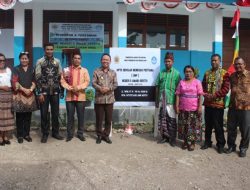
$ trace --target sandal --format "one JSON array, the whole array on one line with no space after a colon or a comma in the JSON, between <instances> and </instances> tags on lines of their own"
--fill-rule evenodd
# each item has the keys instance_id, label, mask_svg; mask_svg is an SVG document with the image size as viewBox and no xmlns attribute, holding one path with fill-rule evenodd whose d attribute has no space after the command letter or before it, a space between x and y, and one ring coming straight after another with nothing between
<instances>
[{"instance_id":1,"label":"sandal","mask_svg":"<svg viewBox=\"0 0 250 190\"><path fill-rule=\"evenodd\" d=\"M2 139L1 138L0 145L0 146L4 146L5 144L4 140Z\"/></svg>"},{"instance_id":2,"label":"sandal","mask_svg":"<svg viewBox=\"0 0 250 190\"><path fill-rule=\"evenodd\" d=\"M6 145L10 145L11 143L8 139L4 139L3 141Z\"/></svg>"},{"instance_id":3,"label":"sandal","mask_svg":"<svg viewBox=\"0 0 250 190\"><path fill-rule=\"evenodd\" d=\"M188 148L188 143L186 142L185 141L182 145L182 149L184 150Z\"/></svg>"},{"instance_id":4,"label":"sandal","mask_svg":"<svg viewBox=\"0 0 250 190\"><path fill-rule=\"evenodd\" d=\"M32 138L30 136L27 136L23 138L28 142L32 142Z\"/></svg>"},{"instance_id":5,"label":"sandal","mask_svg":"<svg viewBox=\"0 0 250 190\"><path fill-rule=\"evenodd\" d=\"M195 144L193 143L188 147L188 151L194 151L195 147Z\"/></svg>"}]
</instances>

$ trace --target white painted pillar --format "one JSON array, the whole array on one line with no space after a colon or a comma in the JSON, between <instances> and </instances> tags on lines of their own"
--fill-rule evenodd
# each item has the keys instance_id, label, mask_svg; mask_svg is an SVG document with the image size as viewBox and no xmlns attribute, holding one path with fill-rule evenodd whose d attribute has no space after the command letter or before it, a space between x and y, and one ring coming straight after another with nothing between
<instances>
[{"instance_id":1,"label":"white painted pillar","mask_svg":"<svg viewBox=\"0 0 250 190\"><path fill-rule=\"evenodd\" d=\"M32 22L33 28L33 63L35 63L37 59L41 57L43 54L43 9L42 9L37 6L33 8L33 24Z\"/></svg>"},{"instance_id":2,"label":"white painted pillar","mask_svg":"<svg viewBox=\"0 0 250 190\"><path fill-rule=\"evenodd\" d=\"M14 10L14 66L18 65L19 63L19 53L23 51L24 51L25 47L24 41L25 27L25 15L23 6L16 6Z\"/></svg>"},{"instance_id":3,"label":"white painted pillar","mask_svg":"<svg viewBox=\"0 0 250 190\"><path fill-rule=\"evenodd\" d=\"M199 11L192 13L190 13L189 18L189 50L194 51L207 51L211 52L212 50L213 35L212 32L212 25L214 25L213 20L213 13L214 12L209 9L205 9L204 11Z\"/></svg>"},{"instance_id":4,"label":"white painted pillar","mask_svg":"<svg viewBox=\"0 0 250 190\"><path fill-rule=\"evenodd\" d=\"M219 54L219 55L223 56L223 14L221 9L214 9L213 12L214 12L213 15L213 53Z\"/></svg>"},{"instance_id":5,"label":"white painted pillar","mask_svg":"<svg viewBox=\"0 0 250 190\"><path fill-rule=\"evenodd\" d=\"M114 8L113 15L113 47L126 47L127 45L127 5L126 5L123 3L117 3Z\"/></svg>"}]
</instances>

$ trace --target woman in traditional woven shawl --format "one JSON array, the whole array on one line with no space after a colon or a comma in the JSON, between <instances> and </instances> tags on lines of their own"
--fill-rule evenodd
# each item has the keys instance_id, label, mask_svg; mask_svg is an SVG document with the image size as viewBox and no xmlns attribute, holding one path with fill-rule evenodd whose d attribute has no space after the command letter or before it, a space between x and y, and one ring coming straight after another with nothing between
<instances>
[{"instance_id":1,"label":"woman in traditional woven shawl","mask_svg":"<svg viewBox=\"0 0 250 190\"><path fill-rule=\"evenodd\" d=\"M8 132L14 129L14 116L11 109L12 105L12 98L11 77L11 70L7 67L6 66L6 58L4 54L0 53L0 111L1 109L0 116L0 146L4 146L6 144L10 144L10 142L7 135Z\"/></svg>"}]
</instances>

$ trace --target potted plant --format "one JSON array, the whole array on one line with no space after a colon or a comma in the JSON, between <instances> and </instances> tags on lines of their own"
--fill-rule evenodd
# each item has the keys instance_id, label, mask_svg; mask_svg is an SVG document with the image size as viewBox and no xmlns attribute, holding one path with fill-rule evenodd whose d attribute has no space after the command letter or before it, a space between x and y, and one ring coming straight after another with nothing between
<instances>
[{"instance_id":1,"label":"potted plant","mask_svg":"<svg viewBox=\"0 0 250 190\"><path fill-rule=\"evenodd\" d=\"M86 98L85 105L86 107L91 106L91 102L94 100L95 96L95 92L93 88L91 87L87 87L85 91Z\"/></svg>"}]
</instances>

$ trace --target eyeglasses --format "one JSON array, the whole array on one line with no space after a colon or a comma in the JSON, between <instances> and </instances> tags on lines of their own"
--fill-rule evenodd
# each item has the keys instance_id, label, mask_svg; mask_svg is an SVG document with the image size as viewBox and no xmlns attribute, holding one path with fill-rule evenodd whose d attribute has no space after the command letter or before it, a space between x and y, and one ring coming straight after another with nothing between
<instances>
[{"instance_id":1,"label":"eyeglasses","mask_svg":"<svg viewBox=\"0 0 250 190\"><path fill-rule=\"evenodd\" d=\"M0 64L2 62L5 62L5 60L0 60Z\"/></svg>"}]
</instances>

